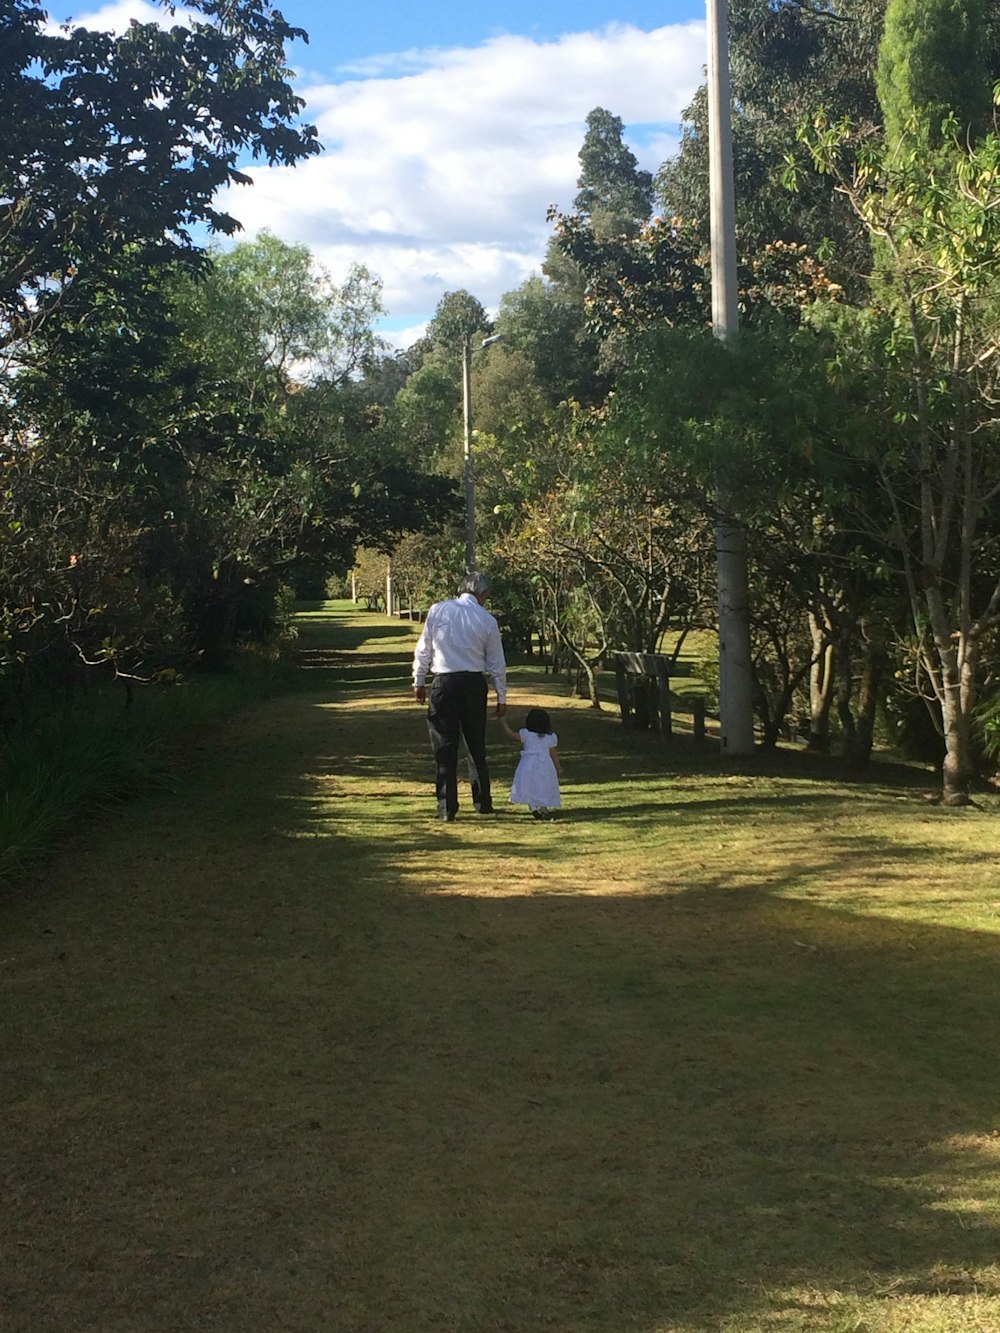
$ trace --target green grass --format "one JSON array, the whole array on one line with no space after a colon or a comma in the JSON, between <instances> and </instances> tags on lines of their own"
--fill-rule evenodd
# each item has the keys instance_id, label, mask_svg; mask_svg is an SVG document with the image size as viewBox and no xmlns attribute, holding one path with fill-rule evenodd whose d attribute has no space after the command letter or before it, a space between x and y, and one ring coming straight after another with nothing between
<instances>
[{"instance_id":1,"label":"green grass","mask_svg":"<svg viewBox=\"0 0 1000 1333\"><path fill-rule=\"evenodd\" d=\"M536 1333L964 1333L1000 1329L1000 1125L997 805L947 813L926 803L930 775L885 765L861 785L800 754L726 767L712 748L628 733L527 666L513 672L512 715L537 702L553 710L566 770L563 818L539 825L519 811L436 824L422 711L409 700L406 665L416 628L339 606L301 618L305 687L236 720L184 786L130 804L93 829L4 907L0 974L5 1012L0 1327L16 1330L334 1330L338 1333ZM501 794L518 756L495 730L492 755Z\"/></svg>"},{"instance_id":2,"label":"green grass","mask_svg":"<svg viewBox=\"0 0 1000 1333\"><path fill-rule=\"evenodd\" d=\"M169 782L178 747L208 735L214 724L288 686L292 677L281 663L246 657L233 671L215 676L193 677L169 687L153 685L136 688L130 708L126 708L123 688L95 687L68 707L8 733L0 748L0 886L17 882L31 865L50 855L67 826L87 815Z\"/></svg>"}]
</instances>

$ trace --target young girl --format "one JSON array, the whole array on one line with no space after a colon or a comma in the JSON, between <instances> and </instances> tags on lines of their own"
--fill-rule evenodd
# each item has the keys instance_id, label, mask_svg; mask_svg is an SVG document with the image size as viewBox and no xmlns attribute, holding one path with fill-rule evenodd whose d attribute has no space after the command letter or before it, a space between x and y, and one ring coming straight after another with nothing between
<instances>
[{"instance_id":1,"label":"young girl","mask_svg":"<svg viewBox=\"0 0 1000 1333\"><path fill-rule=\"evenodd\" d=\"M512 804L527 804L535 819L548 819L561 804L559 781L562 773L557 747L557 737L553 731L548 713L541 708L532 708L526 714L524 727L515 733L503 718L501 722L508 737L521 742L522 752L514 777L509 799Z\"/></svg>"}]
</instances>

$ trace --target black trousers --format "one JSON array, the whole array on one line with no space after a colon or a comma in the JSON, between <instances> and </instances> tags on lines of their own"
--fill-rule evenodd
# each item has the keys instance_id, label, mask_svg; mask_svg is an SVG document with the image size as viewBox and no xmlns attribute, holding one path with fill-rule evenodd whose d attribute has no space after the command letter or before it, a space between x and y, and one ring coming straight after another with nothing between
<instances>
[{"instance_id":1,"label":"black trousers","mask_svg":"<svg viewBox=\"0 0 1000 1333\"><path fill-rule=\"evenodd\" d=\"M492 811L490 779L486 758L487 682L483 674L476 672L458 672L434 676L430 687L427 723L435 758L438 815L442 817L456 814L458 808L457 769L459 740L463 737L468 751L468 768L474 808L481 813Z\"/></svg>"}]
</instances>

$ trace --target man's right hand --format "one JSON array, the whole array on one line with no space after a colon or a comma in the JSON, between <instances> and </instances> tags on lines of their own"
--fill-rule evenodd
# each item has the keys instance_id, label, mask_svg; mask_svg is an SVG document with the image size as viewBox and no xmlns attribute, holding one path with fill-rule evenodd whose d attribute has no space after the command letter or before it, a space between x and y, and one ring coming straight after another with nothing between
<instances>
[{"instance_id":1,"label":"man's right hand","mask_svg":"<svg viewBox=\"0 0 1000 1333\"><path fill-rule=\"evenodd\" d=\"M416 703L423 704L426 702L426 687L423 685L413 686L413 692Z\"/></svg>"}]
</instances>

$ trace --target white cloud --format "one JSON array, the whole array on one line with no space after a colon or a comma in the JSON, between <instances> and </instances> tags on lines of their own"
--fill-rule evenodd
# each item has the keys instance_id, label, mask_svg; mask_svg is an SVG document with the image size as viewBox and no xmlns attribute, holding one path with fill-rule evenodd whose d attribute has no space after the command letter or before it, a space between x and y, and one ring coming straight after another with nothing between
<instances>
[{"instance_id":1,"label":"white cloud","mask_svg":"<svg viewBox=\"0 0 1000 1333\"><path fill-rule=\"evenodd\" d=\"M585 117L598 104L620 116L646 146L633 148L642 165L654 171L673 146L672 131L701 79L705 53L704 24L696 22L646 32L622 24L545 43L504 35L471 49L413 51L365 62L364 75L300 89L326 151L295 169L252 167L253 189L235 189L222 205L241 219L249 236L266 227L288 242L305 243L336 277L352 262L362 262L384 279L386 304L392 315L416 323L431 313L444 291L465 286L489 308L541 263L550 230L544 215L550 202L568 210L575 194Z\"/></svg>"},{"instance_id":2,"label":"white cloud","mask_svg":"<svg viewBox=\"0 0 1000 1333\"><path fill-rule=\"evenodd\" d=\"M380 336L388 346L390 350L404 351L410 347L427 333L428 321L423 321L400 329L383 327L380 331Z\"/></svg>"},{"instance_id":3,"label":"white cloud","mask_svg":"<svg viewBox=\"0 0 1000 1333\"><path fill-rule=\"evenodd\" d=\"M133 20L143 24L152 23L164 26L184 21L184 12L180 9L175 17L170 17L162 7L146 0L112 0L112 3L105 4L83 14L75 15L67 21L71 27L85 28L94 31L123 32ZM55 23L50 23L50 28L55 27Z\"/></svg>"},{"instance_id":4,"label":"white cloud","mask_svg":"<svg viewBox=\"0 0 1000 1333\"><path fill-rule=\"evenodd\" d=\"M705 23L698 21L645 31L623 23L546 42L504 34L472 48L430 48L378 55L339 70L334 81L306 83L297 90L306 100L306 117L317 124L325 152L295 168L248 167L254 187L233 189L217 202L240 219L249 238L265 227L289 243L305 243L335 278L360 262L384 279L386 305L397 322L425 322L445 290L468 288L489 308L541 264L551 230L545 215L550 203L569 210L577 189L578 157L588 112L601 105L620 117L641 166L654 171L676 146L676 124L702 78L706 50ZM72 19L73 25L121 32L131 21L167 23L186 20L180 7L175 18L148 0L112 0Z\"/></svg>"}]
</instances>

